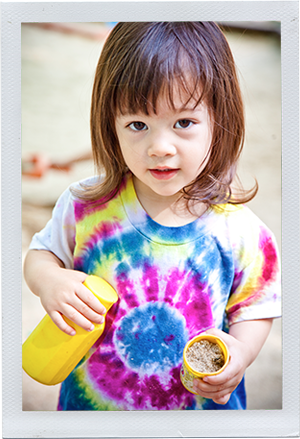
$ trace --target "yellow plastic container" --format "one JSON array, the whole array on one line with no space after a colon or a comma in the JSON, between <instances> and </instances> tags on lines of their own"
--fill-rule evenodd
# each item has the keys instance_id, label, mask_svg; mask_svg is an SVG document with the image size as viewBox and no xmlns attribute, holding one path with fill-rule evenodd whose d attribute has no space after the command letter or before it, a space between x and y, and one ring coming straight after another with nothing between
<instances>
[{"instance_id":1,"label":"yellow plastic container","mask_svg":"<svg viewBox=\"0 0 300 439\"><path fill-rule=\"evenodd\" d=\"M230 357L229 352L227 346L221 338L210 334L202 333L188 341L184 349L183 354L183 362L180 373L180 378L182 383L187 390L194 394L197 394L193 390L193 380L196 378L201 378L205 376L211 376L219 374L227 367ZM189 347L201 340L207 340L213 343L218 344L224 356L224 365L218 370L214 372L210 373L203 373L198 371L191 367L187 360L186 354Z\"/></svg>"},{"instance_id":2,"label":"yellow plastic container","mask_svg":"<svg viewBox=\"0 0 300 439\"><path fill-rule=\"evenodd\" d=\"M22 366L26 373L38 382L48 385L53 385L63 382L97 340L103 332L105 326L105 322L101 324L94 324L94 331L86 331L66 318L64 317L68 324L76 329L76 335L72 336L66 334L57 327L48 315L46 315L23 344L22 349ZM92 275L86 278L84 285L89 288L105 307L107 312L113 304L117 302L118 296L114 289L104 280L96 276Z\"/></svg>"}]
</instances>

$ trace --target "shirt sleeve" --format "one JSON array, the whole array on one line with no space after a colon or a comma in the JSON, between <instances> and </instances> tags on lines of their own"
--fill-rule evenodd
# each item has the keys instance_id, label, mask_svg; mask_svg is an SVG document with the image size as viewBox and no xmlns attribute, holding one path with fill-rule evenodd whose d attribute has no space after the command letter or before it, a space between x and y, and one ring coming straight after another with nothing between
<instances>
[{"instance_id":1,"label":"shirt sleeve","mask_svg":"<svg viewBox=\"0 0 300 439\"><path fill-rule=\"evenodd\" d=\"M34 235L30 244L29 249L42 250L46 250L55 254L64 264L66 269L73 269L73 254L75 246L75 238L76 228L73 202L73 198L69 188L59 198L53 210L51 219L49 220L44 229Z\"/></svg>"},{"instance_id":2,"label":"shirt sleeve","mask_svg":"<svg viewBox=\"0 0 300 439\"><path fill-rule=\"evenodd\" d=\"M226 307L226 311L229 325L242 321L260 319L281 317L281 290L280 259L277 244L274 236L266 227L260 226L256 236L251 236L252 241L250 246L250 251L244 250L239 250L239 254L247 254L244 258L248 263L237 264L231 293Z\"/></svg>"}]
</instances>

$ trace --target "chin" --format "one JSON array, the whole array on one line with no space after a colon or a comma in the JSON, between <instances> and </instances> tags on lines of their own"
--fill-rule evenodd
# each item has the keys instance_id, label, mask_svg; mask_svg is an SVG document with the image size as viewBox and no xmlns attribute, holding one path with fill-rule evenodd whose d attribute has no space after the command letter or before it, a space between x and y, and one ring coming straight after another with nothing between
<instances>
[{"instance_id":1,"label":"chin","mask_svg":"<svg viewBox=\"0 0 300 439\"><path fill-rule=\"evenodd\" d=\"M179 196L181 192L182 188L181 188L177 190L160 190L162 191L157 190L153 190L156 194L162 197L167 197L165 198Z\"/></svg>"}]
</instances>

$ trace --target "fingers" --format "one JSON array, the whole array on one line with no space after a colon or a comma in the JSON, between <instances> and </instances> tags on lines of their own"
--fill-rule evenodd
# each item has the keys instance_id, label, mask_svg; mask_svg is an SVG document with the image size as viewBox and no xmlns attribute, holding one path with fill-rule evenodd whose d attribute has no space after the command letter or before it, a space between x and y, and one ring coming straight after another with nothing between
<instances>
[{"instance_id":1,"label":"fingers","mask_svg":"<svg viewBox=\"0 0 300 439\"><path fill-rule=\"evenodd\" d=\"M218 404L224 405L225 404L229 401L231 394L232 393L225 395L221 397L213 398L213 401Z\"/></svg>"},{"instance_id":2,"label":"fingers","mask_svg":"<svg viewBox=\"0 0 300 439\"><path fill-rule=\"evenodd\" d=\"M68 335L74 336L76 333L75 329L68 325L61 315L58 311L54 311L51 313L49 313L50 318L51 318L55 325L62 331Z\"/></svg>"},{"instance_id":3,"label":"fingers","mask_svg":"<svg viewBox=\"0 0 300 439\"><path fill-rule=\"evenodd\" d=\"M63 307L63 314L68 318L80 326L89 331L92 326L91 323L92 322L99 324L102 324L104 321L103 310L105 314L106 309L100 304L101 315L95 311L85 302L76 296L75 296Z\"/></svg>"},{"instance_id":4,"label":"fingers","mask_svg":"<svg viewBox=\"0 0 300 439\"><path fill-rule=\"evenodd\" d=\"M193 388L196 392L198 394L205 398L211 399L215 402L219 404L225 404L229 399L231 394L235 389L238 383L234 380L230 381L225 385L219 386L212 386L203 382L204 381L200 379L194 380L194 384Z\"/></svg>"},{"instance_id":5,"label":"fingers","mask_svg":"<svg viewBox=\"0 0 300 439\"><path fill-rule=\"evenodd\" d=\"M215 390L209 389L209 391L205 391L201 390L195 386L194 387L197 393L198 394L204 398L211 399L215 402L219 404L226 404L230 398L231 394L235 389L237 385L233 385L233 386L228 387L221 390Z\"/></svg>"},{"instance_id":6,"label":"fingers","mask_svg":"<svg viewBox=\"0 0 300 439\"><path fill-rule=\"evenodd\" d=\"M215 394L222 391L227 390L233 386L234 381L229 381L225 383L218 385L212 385L204 382L203 379L195 379L193 389L194 387L198 394L199 393L207 395L210 394Z\"/></svg>"},{"instance_id":7,"label":"fingers","mask_svg":"<svg viewBox=\"0 0 300 439\"><path fill-rule=\"evenodd\" d=\"M232 392L233 392L238 385L241 380L242 376L236 371L235 367L231 367L231 365L228 365L227 370L223 371L220 375L205 377L202 379L195 379L193 387L198 394L205 398L211 399L215 402L219 404L226 404L228 401Z\"/></svg>"},{"instance_id":8,"label":"fingers","mask_svg":"<svg viewBox=\"0 0 300 439\"><path fill-rule=\"evenodd\" d=\"M232 336L231 336L225 332L216 328L212 328L210 329L205 331L206 334L209 334L214 335L220 338L226 343L230 345L231 345L232 340Z\"/></svg>"},{"instance_id":9,"label":"fingers","mask_svg":"<svg viewBox=\"0 0 300 439\"><path fill-rule=\"evenodd\" d=\"M79 312L79 310L67 304L63 304L61 307L61 311L54 311L49 314L54 323L64 332L69 335L75 335L76 333L75 329L68 324L63 317L65 317L74 323L82 328L87 331L92 331L94 328L93 322L101 325L104 321L104 317L98 314L91 310L88 306L84 305L80 300L79 302L83 304L78 307L84 309L87 317Z\"/></svg>"},{"instance_id":10,"label":"fingers","mask_svg":"<svg viewBox=\"0 0 300 439\"><path fill-rule=\"evenodd\" d=\"M92 322L99 324L101 324L105 321L103 316L106 312L106 309L88 288L81 284L76 290L74 295L70 296L66 304L71 306L70 307L66 307L62 310L64 315L77 324L86 330L92 330L93 328Z\"/></svg>"},{"instance_id":11,"label":"fingers","mask_svg":"<svg viewBox=\"0 0 300 439\"><path fill-rule=\"evenodd\" d=\"M101 314L101 315L105 314L106 310L106 309L90 290L82 284L81 284L79 288L77 288L76 293L77 297L81 300L81 302L89 306L88 307L88 308L93 310L95 314ZM80 311L85 315L84 309Z\"/></svg>"},{"instance_id":12,"label":"fingers","mask_svg":"<svg viewBox=\"0 0 300 439\"><path fill-rule=\"evenodd\" d=\"M74 293L66 295L57 310L64 316L85 330L90 331L94 329L93 323L100 324L104 323L104 316L106 309L94 295L90 290L81 283L76 285ZM67 326L58 318L57 318L62 326L67 329L68 333L70 333L70 328L68 324Z\"/></svg>"},{"instance_id":13,"label":"fingers","mask_svg":"<svg viewBox=\"0 0 300 439\"><path fill-rule=\"evenodd\" d=\"M64 332L69 335L75 335L76 331L65 320L63 316L82 328L87 331L92 331L94 327L93 323L100 324L104 322L104 315L106 311L106 309L99 301L87 288L83 286L84 291L82 291L80 287L77 292L69 296L61 303L57 306L55 310L49 312L49 314L54 323ZM83 300L77 295L82 294Z\"/></svg>"},{"instance_id":14,"label":"fingers","mask_svg":"<svg viewBox=\"0 0 300 439\"><path fill-rule=\"evenodd\" d=\"M43 294L40 294L40 299L43 306L53 321L61 330L67 334L72 335L76 333L71 326L73 322L88 332L94 329L94 324L102 324L104 321L104 316L106 309L97 298L83 283L87 276L85 273L63 269L59 272L50 286L45 287Z\"/></svg>"}]
</instances>

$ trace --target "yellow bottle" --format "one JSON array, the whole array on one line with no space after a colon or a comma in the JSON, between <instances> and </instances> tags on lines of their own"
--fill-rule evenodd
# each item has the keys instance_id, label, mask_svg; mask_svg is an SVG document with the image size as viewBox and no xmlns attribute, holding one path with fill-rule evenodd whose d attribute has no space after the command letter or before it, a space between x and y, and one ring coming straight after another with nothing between
<instances>
[{"instance_id":1,"label":"yellow bottle","mask_svg":"<svg viewBox=\"0 0 300 439\"><path fill-rule=\"evenodd\" d=\"M57 327L48 315L46 315L22 345L22 366L26 373L38 382L48 385L53 385L63 382L93 345L103 332L105 326L105 322L101 324L94 324L94 331L86 331L66 318L65 319L76 331L76 335L72 336L66 334ZM90 275L85 280L84 285L89 288L105 307L107 311L118 299L117 293L106 281L94 275Z\"/></svg>"}]
</instances>

